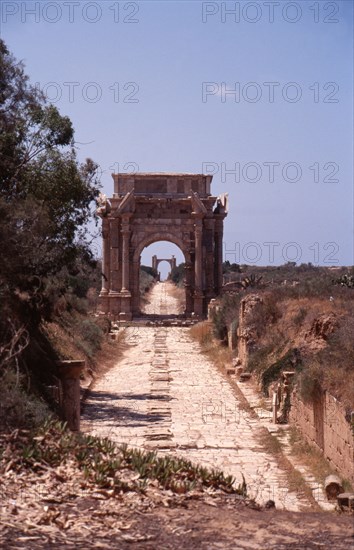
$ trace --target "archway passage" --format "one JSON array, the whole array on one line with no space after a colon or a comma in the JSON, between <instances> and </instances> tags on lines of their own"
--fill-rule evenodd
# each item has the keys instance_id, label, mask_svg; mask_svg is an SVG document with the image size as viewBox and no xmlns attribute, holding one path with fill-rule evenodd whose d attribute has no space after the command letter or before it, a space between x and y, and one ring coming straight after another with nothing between
<instances>
[{"instance_id":1,"label":"archway passage","mask_svg":"<svg viewBox=\"0 0 354 550\"><path fill-rule=\"evenodd\" d=\"M186 304L186 290L184 272L185 258L181 250L173 243L166 241L159 241L148 246L142 252L139 272L140 278L140 309L143 317L154 317L156 320L182 318L185 316ZM156 283L146 292L144 286L144 276L142 270L147 269L143 266L149 265L149 260L151 265L147 267L152 269L154 276L156 273ZM172 281L172 274L174 275L174 279L178 285ZM177 261L179 267L177 271Z\"/></svg>"},{"instance_id":2,"label":"archway passage","mask_svg":"<svg viewBox=\"0 0 354 550\"><path fill-rule=\"evenodd\" d=\"M162 240L171 242L178 246L185 258L186 270L186 317L193 315L200 318L206 316L208 302L222 290L222 254L223 222L228 210L225 198L212 196L210 190L212 176L200 174L138 174L113 174L114 184L114 194L109 200L102 196L97 213L102 217L103 254L103 268L102 289L100 295L101 310L113 319L129 320L140 315L139 276L140 257L144 248L151 244Z\"/></svg>"},{"instance_id":3,"label":"archway passage","mask_svg":"<svg viewBox=\"0 0 354 550\"><path fill-rule=\"evenodd\" d=\"M176 269L176 259L174 255L171 256L171 258L157 258L157 255L153 255L152 258L152 268L157 271L159 270L159 266L161 262L165 262L169 264L170 266L170 274L175 267Z\"/></svg>"}]
</instances>

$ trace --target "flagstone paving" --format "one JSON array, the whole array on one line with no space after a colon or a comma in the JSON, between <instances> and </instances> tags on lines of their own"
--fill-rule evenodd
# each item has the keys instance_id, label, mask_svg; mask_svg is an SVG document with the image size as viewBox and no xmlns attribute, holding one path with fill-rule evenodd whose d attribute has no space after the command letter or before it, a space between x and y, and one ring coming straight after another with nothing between
<instances>
[{"instance_id":1,"label":"flagstone paving","mask_svg":"<svg viewBox=\"0 0 354 550\"><path fill-rule=\"evenodd\" d=\"M242 473L246 480L249 495L256 498L261 504L273 499L277 507L292 510L298 510L310 505L303 493L288 490L286 474L278 465L273 455L265 451L259 441L259 435L264 428L259 420L243 409L231 384L201 352L200 346L190 337L189 328L181 327L144 326L126 328L126 341L130 347L114 368L96 383L86 403L82 419L82 430L132 446L180 456L209 467L221 469L236 478L236 484L242 483ZM169 295L166 282L155 285L150 296L150 304L145 308L146 313L159 313L167 314L176 310L175 298Z\"/></svg>"}]
</instances>

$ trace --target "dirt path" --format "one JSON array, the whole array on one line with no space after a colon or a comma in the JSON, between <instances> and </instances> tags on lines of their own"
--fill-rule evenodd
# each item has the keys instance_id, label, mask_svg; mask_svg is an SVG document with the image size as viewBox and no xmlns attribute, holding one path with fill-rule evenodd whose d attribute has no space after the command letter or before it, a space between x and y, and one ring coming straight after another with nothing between
<instances>
[{"instance_id":1,"label":"dirt path","mask_svg":"<svg viewBox=\"0 0 354 550\"><path fill-rule=\"evenodd\" d=\"M95 386L86 404L82 420L82 429L95 435L106 436L117 442L147 449L155 449L165 453L178 455L212 468L219 468L235 477L237 483L242 483L242 473L245 477L249 494L262 504L270 499L275 501L277 508L298 511L310 504L301 492L289 492L285 473L278 466L275 458L260 446L258 436L262 428L260 422L243 409L231 385L202 354L199 345L190 337L188 327L128 327L127 332L127 341L130 347L118 364L105 375ZM168 293L168 283L159 283L153 288L145 312L149 314L170 314L176 312L178 305L175 298Z\"/></svg>"}]
</instances>

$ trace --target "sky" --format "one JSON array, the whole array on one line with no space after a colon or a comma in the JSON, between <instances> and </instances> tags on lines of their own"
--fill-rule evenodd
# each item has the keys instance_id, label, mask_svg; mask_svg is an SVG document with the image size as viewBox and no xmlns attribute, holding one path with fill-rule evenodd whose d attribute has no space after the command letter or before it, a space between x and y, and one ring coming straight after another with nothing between
<instances>
[{"instance_id":1,"label":"sky","mask_svg":"<svg viewBox=\"0 0 354 550\"><path fill-rule=\"evenodd\" d=\"M2 0L0 34L16 57L23 60L32 83L37 83L62 113L70 117L74 126L79 158L91 157L100 165L103 190L110 197L113 191L112 172L191 172L213 174L212 192L216 196L223 192L229 193L229 214L225 221L224 259L241 264L276 265L289 261L310 262L316 265L353 265L353 1L228 1L224 2L176 1L47 1L27 2ZM158 243L143 252L142 261L150 266L152 253L164 258L175 254L178 262L183 261L182 252L170 243Z\"/></svg>"}]
</instances>

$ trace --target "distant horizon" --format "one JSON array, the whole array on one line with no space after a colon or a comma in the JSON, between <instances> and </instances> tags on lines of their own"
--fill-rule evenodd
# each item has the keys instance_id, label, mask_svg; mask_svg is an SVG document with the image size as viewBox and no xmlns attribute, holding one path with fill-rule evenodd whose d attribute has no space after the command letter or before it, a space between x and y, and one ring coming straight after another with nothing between
<instances>
[{"instance_id":1,"label":"distant horizon","mask_svg":"<svg viewBox=\"0 0 354 550\"><path fill-rule=\"evenodd\" d=\"M239 268L243 268L243 271L237 272L228 272L231 273L238 274L241 276L246 273L245 269L250 272L253 269L260 269L277 268L286 267L286 264L273 265L269 265L241 264ZM350 270L354 268L354 265L330 266L319 265L315 265L311 264L311 268L327 269L333 271ZM161 275L161 282L164 282L167 278L171 271L168 263L164 257L163 263L159 265L158 271ZM297 264L296 266L292 266L293 269L299 268L303 265L310 268L309 264ZM152 267L151 262L147 263L141 262L141 266L148 267ZM145 256L143 257L148 258L149 254L148 247L144 250ZM177 267L185 262L177 263Z\"/></svg>"}]
</instances>

